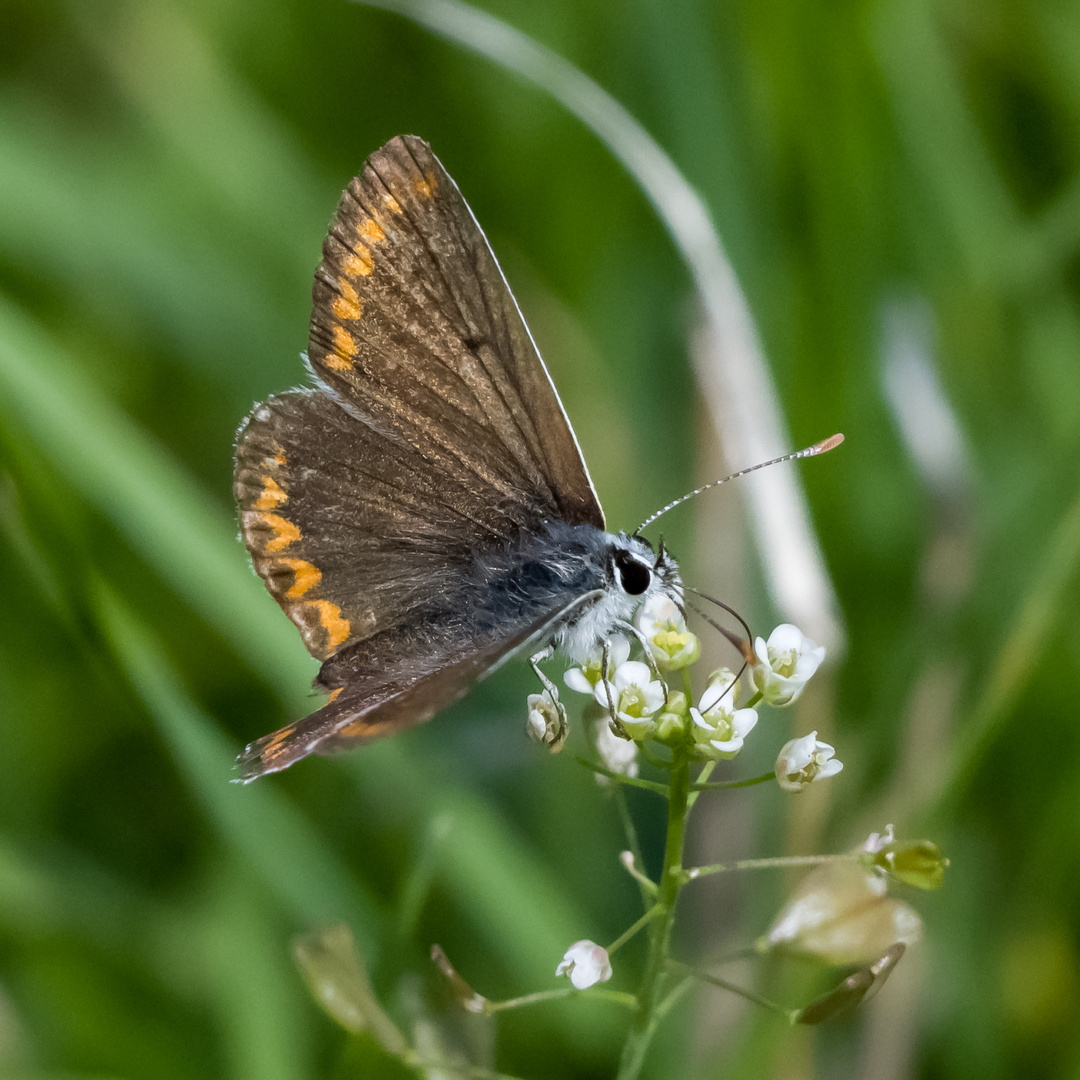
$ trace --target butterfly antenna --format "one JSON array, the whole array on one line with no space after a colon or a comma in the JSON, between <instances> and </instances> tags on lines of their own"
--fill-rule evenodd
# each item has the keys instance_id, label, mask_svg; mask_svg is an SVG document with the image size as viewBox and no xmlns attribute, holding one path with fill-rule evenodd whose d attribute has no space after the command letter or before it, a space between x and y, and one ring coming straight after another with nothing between
<instances>
[{"instance_id":1,"label":"butterfly antenna","mask_svg":"<svg viewBox=\"0 0 1080 1080\"><path fill-rule=\"evenodd\" d=\"M691 592L702 599L717 606L731 615L739 622L745 633L748 641L753 641L753 636L747 623L743 617L734 609L725 603L714 598L684 583L681 583L683 588L687 591Z\"/></svg>"},{"instance_id":2,"label":"butterfly antenna","mask_svg":"<svg viewBox=\"0 0 1080 1080\"><path fill-rule=\"evenodd\" d=\"M796 452L781 456L734 473L693 490L671 502L650 516L634 530L634 536L667 512L694 497L708 490L757 470L788 461L819 455L829 451L840 445L844 440L843 434L838 433L828 438Z\"/></svg>"}]
</instances>

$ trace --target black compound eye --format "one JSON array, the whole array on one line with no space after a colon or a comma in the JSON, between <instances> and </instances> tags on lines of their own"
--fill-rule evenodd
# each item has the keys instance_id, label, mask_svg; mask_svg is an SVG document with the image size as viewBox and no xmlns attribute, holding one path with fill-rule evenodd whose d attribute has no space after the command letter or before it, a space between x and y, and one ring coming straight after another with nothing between
<instances>
[{"instance_id":1,"label":"black compound eye","mask_svg":"<svg viewBox=\"0 0 1080 1080\"><path fill-rule=\"evenodd\" d=\"M614 552L613 559L622 589L629 595L641 595L648 589L652 576L650 568L644 563L625 550L619 549Z\"/></svg>"}]
</instances>

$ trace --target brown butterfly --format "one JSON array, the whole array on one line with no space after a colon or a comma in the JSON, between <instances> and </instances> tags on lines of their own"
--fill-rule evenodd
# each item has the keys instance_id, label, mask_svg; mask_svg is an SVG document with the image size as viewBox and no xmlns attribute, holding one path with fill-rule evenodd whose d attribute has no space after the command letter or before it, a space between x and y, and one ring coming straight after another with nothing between
<instances>
[{"instance_id":1,"label":"brown butterfly","mask_svg":"<svg viewBox=\"0 0 1080 1080\"><path fill-rule=\"evenodd\" d=\"M533 666L556 646L579 662L617 627L625 628L639 603L658 591L678 600L680 592L676 563L635 535L606 533L603 513L560 400L490 247L454 182L422 139L401 135L374 153L342 195L315 274L308 360L315 385L275 396L255 407L237 436L235 486L244 539L256 570L322 666L315 685L330 696L320 710L248 745L238 760L243 782L284 768L311 753L330 753L426 721L509 655L527 646L548 646L533 657Z\"/></svg>"}]
</instances>

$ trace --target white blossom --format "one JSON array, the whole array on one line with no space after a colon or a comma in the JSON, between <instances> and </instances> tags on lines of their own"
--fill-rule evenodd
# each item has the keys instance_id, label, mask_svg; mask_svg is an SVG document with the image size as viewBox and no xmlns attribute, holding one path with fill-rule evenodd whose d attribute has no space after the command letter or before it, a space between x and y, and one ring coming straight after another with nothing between
<instances>
[{"instance_id":1,"label":"white blossom","mask_svg":"<svg viewBox=\"0 0 1080 1080\"><path fill-rule=\"evenodd\" d=\"M637 761L637 744L631 740L624 739L613 731L609 720L606 717L597 722L594 729L596 749L602 764L613 773L632 778L637 777L639 769ZM609 783L609 777L596 773L597 782L603 786Z\"/></svg>"},{"instance_id":2,"label":"white blossom","mask_svg":"<svg viewBox=\"0 0 1080 1080\"><path fill-rule=\"evenodd\" d=\"M668 670L683 668L696 661L700 654L700 642L696 635L687 629L685 619L677 604L668 595L656 594L647 601L640 610L637 619L638 628L647 642L651 653L659 667Z\"/></svg>"},{"instance_id":3,"label":"white blossom","mask_svg":"<svg viewBox=\"0 0 1080 1080\"><path fill-rule=\"evenodd\" d=\"M754 708L735 708L734 697L737 687L732 673L727 669L722 669L713 675L696 708L691 707L692 731L698 756L715 759L731 759L741 751L745 738L757 723L758 717Z\"/></svg>"},{"instance_id":4,"label":"white blossom","mask_svg":"<svg viewBox=\"0 0 1080 1080\"><path fill-rule=\"evenodd\" d=\"M527 702L528 709L526 731L530 737L546 746L554 753L561 749L567 735L567 726L565 710L558 700L557 692L554 691L528 695Z\"/></svg>"},{"instance_id":5,"label":"white blossom","mask_svg":"<svg viewBox=\"0 0 1080 1080\"><path fill-rule=\"evenodd\" d=\"M754 649L758 662L750 668L754 684L766 703L775 706L789 705L798 698L807 682L820 665L825 655L825 646L817 646L792 624L781 624L774 629L767 642L759 637L755 639Z\"/></svg>"},{"instance_id":6,"label":"white blossom","mask_svg":"<svg viewBox=\"0 0 1080 1080\"><path fill-rule=\"evenodd\" d=\"M576 989L584 990L600 982L608 981L612 976L612 969L608 953L604 948L586 939L575 942L565 953L562 961L556 969L556 976L567 975Z\"/></svg>"},{"instance_id":7,"label":"white blossom","mask_svg":"<svg viewBox=\"0 0 1080 1080\"><path fill-rule=\"evenodd\" d=\"M787 791L800 792L813 782L834 776L842 770L842 763L834 757L834 748L828 744L817 740L817 731L806 736L790 740L782 748L776 760L775 773L779 785Z\"/></svg>"},{"instance_id":8,"label":"white blossom","mask_svg":"<svg viewBox=\"0 0 1080 1080\"><path fill-rule=\"evenodd\" d=\"M651 679L652 673L647 664L639 661L628 661L619 665L610 681L602 680L594 688L594 698L604 709L614 708L616 720L633 739L643 739L652 733L654 726L653 716L664 704L664 689L660 681Z\"/></svg>"},{"instance_id":9,"label":"white blossom","mask_svg":"<svg viewBox=\"0 0 1080 1080\"><path fill-rule=\"evenodd\" d=\"M876 854L895 842L895 833L893 824L887 824L882 833L873 832L864 843L861 850L871 854Z\"/></svg>"},{"instance_id":10,"label":"white blossom","mask_svg":"<svg viewBox=\"0 0 1080 1080\"><path fill-rule=\"evenodd\" d=\"M584 665L568 669L564 675L564 681L569 688L577 692L591 695L602 676L601 669L603 661L603 646L599 645L588 654ZM608 638L609 654L608 674L609 678L615 670L629 658L631 648L628 639L620 634L613 634Z\"/></svg>"}]
</instances>

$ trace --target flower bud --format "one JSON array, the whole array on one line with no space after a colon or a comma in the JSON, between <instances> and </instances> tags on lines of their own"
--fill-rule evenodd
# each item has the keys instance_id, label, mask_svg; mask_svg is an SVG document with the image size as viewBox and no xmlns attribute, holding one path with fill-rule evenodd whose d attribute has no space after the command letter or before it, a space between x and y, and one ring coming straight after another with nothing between
<instances>
[{"instance_id":1,"label":"flower bud","mask_svg":"<svg viewBox=\"0 0 1080 1080\"><path fill-rule=\"evenodd\" d=\"M796 1013L793 1018L795 1022L810 1025L819 1024L833 1019L848 1012L877 993L903 955L906 947L900 942L889 948L874 964L849 976L835 989Z\"/></svg>"},{"instance_id":2,"label":"flower bud","mask_svg":"<svg viewBox=\"0 0 1080 1080\"><path fill-rule=\"evenodd\" d=\"M657 715L655 737L663 742L674 743L681 742L689 722L689 703L684 693L677 691L669 692L662 711Z\"/></svg>"},{"instance_id":3,"label":"flower bud","mask_svg":"<svg viewBox=\"0 0 1080 1080\"><path fill-rule=\"evenodd\" d=\"M883 845L874 855L873 864L883 870L890 876L904 883L926 891L935 890L942 887L945 869L950 863L935 844L928 840L906 842L894 842Z\"/></svg>"},{"instance_id":4,"label":"flower bud","mask_svg":"<svg viewBox=\"0 0 1080 1080\"><path fill-rule=\"evenodd\" d=\"M546 692L528 695L527 703L528 709L526 730L530 738L546 746L552 753L556 753L563 747L567 734L567 719L565 709L558 700L557 695L553 697Z\"/></svg>"},{"instance_id":5,"label":"flower bud","mask_svg":"<svg viewBox=\"0 0 1080 1080\"><path fill-rule=\"evenodd\" d=\"M824 658L826 648L816 645L792 624L781 624L774 629L767 642L759 637L755 639L754 649L757 659L751 670L754 685L766 703L777 707L788 705L795 701Z\"/></svg>"},{"instance_id":6,"label":"flower bud","mask_svg":"<svg viewBox=\"0 0 1080 1080\"><path fill-rule=\"evenodd\" d=\"M696 635L688 630L682 612L670 597L656 594L642 606L637 619L638 628L647 642L651 653L659 667L665 670L676 670L694 663L700 655L700 642Z\"/></svg>"},{"instance_id":7,"label":"flower bud","mask_svg":"<svg viewBox=\"0 0 1080 1080\"><path fill-rule=\"evenodd\" d=\"M816 730L806 736L791 740L783 746L776 760L775 773L779 785L787 791L800 792L813 782L831 777L842 771L842 763L834 757L834 748L828 744L818 741Z\"/></svg>"},{"instance_id":8,"label":"flower bud","mask_svg":"<svg viewBox=\"0 0 1080 1080\"><path fill-rule=\"evenodd\" d=\"M326 1012L338 1023L353 1033L368 1032L390 1054L401 1056L408 1050L404 1037L378 1003L365 969L356 949L353 935L346 925L337 925L326 929L304 935L294 941L294 957L310 993Z\"/></svg>"},{"instance_id":9,"label":"flower bud","mask_svg":"<svg viewBox=\"0 0 1080 1080\"><path fill-rule=\"evenodd\" d=\"M576 989L584 990L600 982L608 981L612 976L612 967L606 950L590 940L585 939L574 943L565 953L562 961L556 969L556 976L567 975Z\"/></svg>"},{"instance_id":10,"label":"flower bud","mask_svg":"<svg viewBox=\"0 0 1080 1080\"><path fill-rule=\"evenodd\" d=\"M484 1013L488 1006L488 1000L473 989L452 965L441 946L434 944L431 948L431 957L458 1004L467 1011L474 1013Z\"/></svg>"}]
</instances>

